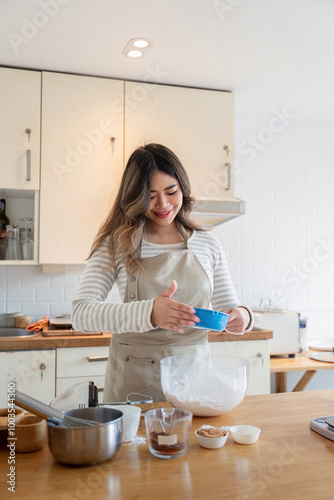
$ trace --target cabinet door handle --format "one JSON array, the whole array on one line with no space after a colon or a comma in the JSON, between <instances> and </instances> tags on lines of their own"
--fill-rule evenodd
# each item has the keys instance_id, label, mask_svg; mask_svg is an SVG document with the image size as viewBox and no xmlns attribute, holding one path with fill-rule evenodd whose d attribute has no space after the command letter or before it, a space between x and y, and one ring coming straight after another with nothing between
<instances>
[{"instance_id":1,"label":"cabinet door handle","mask_svg":"<svg viewBox=\"0 0 334 500\"><path fill-rule=\"evenodd\" d=\"M104 361L108 361L108 356L88 356L87 359L88 362L95 362Z\"/></svg>"},{"instance_id":2,"label":"cabinet door handle","mask_svg":"<svg viewBox=\"0 0 334 500\"><path fill-rule=\"evenodd\" d=\"M232 183L231 178L231 163L229 162L225 164L227 168L227 185L226 190L231 190Z\"/></svg>"},{"instance_id":3,"label":"cabinet door handle","mask_svg":"<svg viewBox=\"0 0 334 500\"><path fill-rule=\"evenodd\" d=\"M260 359L262 360L262 368L264 365L264 356L262 352L260 351L259 351L256 356Z\"/></svg>"},{"instance_id":4,"label":"cabinet door handle","mask_svg":"<svg viewBox=\"0 0 334 500\"><path fill-rule=\"evenodd\" d=\"M29 149L26 150L27 168L27 174L26 179L27 181L31 181L31 150Z\"/></svg>"},{"instance_id":5,"label":"cabinet door handle","mask_svg":"<svg viewBox=\"0 0 334 500\"><path fill-rule=\"evenodd\" d=\"M112 137L110 137L111 147L112 153L112 157L114 152L115 142L116 139L113 135Z\"/></svg>"}]
</instances>

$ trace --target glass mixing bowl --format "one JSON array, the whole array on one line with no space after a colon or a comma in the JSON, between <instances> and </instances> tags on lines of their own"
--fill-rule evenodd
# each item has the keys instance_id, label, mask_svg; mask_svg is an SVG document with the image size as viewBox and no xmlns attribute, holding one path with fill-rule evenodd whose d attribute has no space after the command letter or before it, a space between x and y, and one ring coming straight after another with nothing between
<instances>
[{"instance_id":1,"label":"glass mixing bowl","mask_svg":"<svg viewBox=\"0 0 334 500\"><path fill-rule=\"evenodd\" d=\"M210 354L208 355L181 355L168 357L161 360L161 386L165 397L174 407L189 410L196 416L212 416L224 414L232 410L240 404L244 398L248 385L248 370L249 364L247 360L236 357Z\"/></svg>"}]
</instances>

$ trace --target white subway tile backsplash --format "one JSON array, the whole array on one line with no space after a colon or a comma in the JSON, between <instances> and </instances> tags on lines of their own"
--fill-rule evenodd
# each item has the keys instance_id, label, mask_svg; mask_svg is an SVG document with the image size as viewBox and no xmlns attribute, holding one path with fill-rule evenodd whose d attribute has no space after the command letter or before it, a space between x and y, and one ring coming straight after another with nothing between
<instances>
[{"instance_id":1,"label":"white subway tile backsplash","mask_svg":"<svg viewBox=\"0 0 334 500\"><path fill-rule=\"evenodd\" d=\"M7 281L6 270L5 266L1 267L0 268L0 289L2 288L6 288L7 284Z\"/></svg>"},{"instance_id":2,"label":"white subway tile backsplash","mask_svg":"<svg viewBox=\"0 0 334 500\"><path fill-rule=\"evenodd\" d=\"M275 267L273 263L263 262L255 262L252 264L253 272L256 274L261 274L265 276L266 275L271 275L275 273Z\"/></svg>"},{"instance_id":3,"label":"white subway tile backsplash","mask_svg":"<svg viewBox=\"0 0 334 500\"><path fill-rule=\"evenodd\" d=\"M12 266L8 266L6 282L7 287L10 288L17 288L21 286L21 266L17 266L13 265ZM5 268L1 268L4 269L5 271Z\"/></svg>"},{"instance_id":4,"label":"white subway tile backsplash","mask_svg":"<svg viewBox=\"0 0 334 500\"><path fill-rule=\"evenodd\" d=\"M311 135L315 136L322 135L326 135L328 129L328 125L326 122L308 121L306 122L305 131L306 135Z\"/></svg>"},{"instance_id":5,"label":"white subway tile backsplash","mask_svg":"<svg viewBox=\"0 0 334 500\"><path fill-rule=\"evenodd\" d=\"M320 135L322 136L317 136L315 142L315 146L321 148L333 148L333 138L330 136L324 135Z\"/></svg>"},{"instance_id":6,"label":"white subway tile backsplash","mask_svg":"<svg viewBox=\"0 0 334 500\"><path fill-rule=\"evenodd\" d=\"M50 302L63 300L64 296L64 290L61 288L37 288L36 291L36 300L42 302Z\"/></svg>"},{"instance_id":7,"label":"white subway tile backsplash","mask_svg":"<svg viewBox=\"0 0 334 500\"><path fill-rule=\"evenodd\" d=\"M21 273L22 287L25 288L38 288L36 287L46 288L50 286L50 282L51 280L50 276L42 273L42 266L22 266L22 275Z\"/></svg>"},{"instance_id":8,"label":"white subway tile backsplash","mask_svg":"<svg viewBox=\"0 0 334 500\"><path fill-rule=\"evenodd\" d=\"M4 308L6 313L22 312L22 308L20 303L18 302L13 302L6 300L5 308Z\"/></svg>"},{"instance_id":9,"label":"white subway tile backsplash","mask_svg":"<svg viewBox=\"0 0 334 500\"><path fill-rule=\"evenodd\" d=\"M57 302L55 301L50 303L50 307L49 312L50 316L62 315L71 313L72 303L71 299L70 301L65 301Z\"/></svg>"},{"instance_id":10,"label":"white subway tile backsplash","mask_svg":"<svg viewBox=\"0 0 334 500\"><path fill-rule=\"evenodd\" d=\"M285 145L288 145L289 147L293 147L294 151L296 151L296 148L299 147L304 148L305 146L305 135L303 134L290 134L291 130L289 127L289 133L285 134ZM286 151L283 152L286 153Z\"/></svg>"},{"instance_id":11,"label":"white subway tile backsplash","mask_svg":"<svg viewBox=\"0 0 334 500\"><path fill-rule=\"evenodd\" d=\"M21 303L20 311L25 315L31 315L33 319L33 321L40 319L46 315L50 315L50 303L46 302L30 302L26 301L28 302L21 302Z\"/></svg>"},{"instance_id":12,"label":"white subway tile backsplash","mask_svg":"<svg viewBox=\"0 0 334 500\"><path fill-rule=\"evenodd\" d=\"M259 262L263 261L264 257L264 254L263 250L257 251L259 250L253 250L243 249L242 252L242 260L241 265L243 261L244 262L249 262L253 263L254 262Z\"/></svg>"},{"instance_id":13,"label":"white subway tile backsplash","mask_svg":"<svg viewBox=\"0 0 334 500\"><path fill-rule=\"evenodd\" d=\"M228 243L228 246L229 250L233 250L231 251L238 250L240 247L240 238L238 237L230 237L227 239L224 240Z\"/></svg>"},{"instance_id":14,"label":"white subway tile backsplash","mask_svg":"<svg viewBox=\"0 0 334 500\"><path fill-rule=\"evenodd\" d=\"M233 275L237 276L240 272L240 258L239 258L234 261L229 260L229 270L231 275ZM244 273L251 272L251 269L250 271L246 271L245 268L246 266L244 265L243 271ZM251 267L251 264L250 265Z\"/></svg>"},{"instance_id":15,"label":"white subway tile backsplash","mask_svg":"<svg viewBox=\"0 0 334 500\"><path fill-rule=\"evenodd\" d=\"M305 126L307 125L304 123L306 122L293 120L289 125L288 129L287 130L287 134L285 135L292 134L290 135L301 134L305 134Z\"/></svg>"},{"instance_id":16,"label":"white subway tile backsplash","mask_svg":"<svg viewBox=\"0 0 334 500\"><path fill-rule=\"evenodd\" d=\"M247 292L247 300L248 300L252 301L250 306L257 306L260 304L260 300L263 298L270 298L272 294L272 288L270 287L265 287L263 284L262 286L252 285L244 288L244 284L243 286L243 291L246 290Z\"/></svg>"},{"instance_id":17,"label":"white subway tile backsplash","mask_svg":"<svg viewBox=\"0 0 334 500\"><path fill-rule=\"evenodd\" d=\"M257 238L261 238L265 235L264 232L266 228L262 227L261 225L257 225L257 226L245 224L243 228L242 229L242 237L245 238L253 239ZM241 236L238 237L241 238Z\"/></svg>"},{"instance_id":18,"label":"white subway tile backsplash","mask_svg":"<svg viewBox=\"0 0 334 500\"><path fill-rule=\"evenodd\" d=\"M282 286L283 283L282 276L277 274L268 274L264 276L264 285L266 286L270 286L274 287L278 286Z\"/></svg>"},{"instance_id":19,"label":"white subway tile backsplash","mask_svg":"<svg viewBox=\"0 0 334 500\"><path fill-rule=\"evenodd\" d=\"M78 275L73 273L69 274L65 274L55 275L51 276L51 280L50 285L52 287L60 287L64 288L71 287L77 287L78 283Z\"/></svg>"},{"instance_id":20,"label":"white subway tile backsplash","mask_svg":"<svg viewBox=\"0 0 334 500\"><path fill-rule=\"evenodd\" d=\"M243 253L245 254L245 253L249 254L249 252L253 250L253 239L249 238L244 238L241 242L241 248Z\"/></svg>"},{"instance_id":21,"label":"white subway tile backsplash","mask_svg":"<svg viewBox=\"0 0 334 500\"><path fill-rule=\"evenodd\" d=\"M21 302L35 300L35 290L31 289L13 288L7 290L7 298L8 302Z\"/></svg>"},{"instance_id":22,"label":"white subway tile backsplash","mask_svg":"<svg viewBox=\"0 0 334 500\"><path fill-rule=\"evenodd\" d=\"M243 262L242 265L242 275L249 274L247 275L251 275L255 272L254 267L254 263L250 262ZM240 261L238 262L234 262L233 265L233 272L238 273L240 273ZM231 263L229 263L229 268L232 269L231 267Z\"/></svg>"},{"instance_id":23,"label":"white subway tile backsplash","mask_svg":"<svg viewBox=\"0 0 334 500\"><path fill-rule=\"evenodd\" d=\"M262 250L266 251L274 249L274 240L271 238L256 238L252 240L252 247L254 250L259 249L259 250L264 249Z\"/></svg>"},{"instance_id":24,"label":"white subway tile backsplash","mask_svg":"<svg viewBox=\"0 0 334 500\"><path fill-rule=\"evenodd\" d=\"M334 123L326 123L326 135L329 136L334 137Z\"/></svg>"},{"instance_id":25,"label":"white subway tile backsplash","mask_svg":"<svg viewBox=\"0 0 334 500\"><path fill-rule=\"evenodd\" d=\"M6 292L5 288L0 288L0 314L4 313L5 312L6 298Z\"/></svg>"},{"instance_id":26,"label":"white subway tile backsplash","mask_svg":"<svg viewBox=\"0 0 334 500\"><path fill-rule=\"evenodd\" d=\"M242 276L242 285L247 287L248 286L258 286L256 287L263 286L264 284L264 276L260 274L256 274L254 273L251 275L246 275L246 274Z\"/></svg>"},{"instance_id":27,"label":"white subway tile backsplash","mask_svg":"<svg viewBox=\"0 0 334 500\"><path fill-rule=\"evenodd\" d=\"M64 300L70 302L72 302L76 294L77 290L77 288L66 288L64 291Z\"/></svg>"}]
</instances>

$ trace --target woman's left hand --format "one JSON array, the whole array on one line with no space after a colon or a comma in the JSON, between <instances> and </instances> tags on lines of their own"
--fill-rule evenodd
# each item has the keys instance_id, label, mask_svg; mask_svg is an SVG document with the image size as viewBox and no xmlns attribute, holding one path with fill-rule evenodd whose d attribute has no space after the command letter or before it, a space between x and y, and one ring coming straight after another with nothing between
<instances>
[{"instance_id":1,"label":"woman's left hand","mask_svg":"<svg viewBox=\"0 0 334 500\"><path fill-rule=\"evenodd\" d=\"M240 307L241 308L236 307L224 312L227 314L229 314L229 316L226 327L226 330L232 333L243 333L249 324L251 319L249 314L246 308Z\"/></svg>"}]
</instances>

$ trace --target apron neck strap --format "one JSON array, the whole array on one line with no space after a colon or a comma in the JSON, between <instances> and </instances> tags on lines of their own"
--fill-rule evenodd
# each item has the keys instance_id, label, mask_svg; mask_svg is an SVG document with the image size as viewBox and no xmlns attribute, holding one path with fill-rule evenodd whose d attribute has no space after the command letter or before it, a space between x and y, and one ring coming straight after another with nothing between
<instances>
[{"instance_id":1,"label":"apron neck strap","mask_svg":"<svg viewBox=\"0 0 334 500\"><path fill-rule=\"evenodd\" d=\"M186 248L188 248L188 235L186 230L182 224L178 224L178 229L184 240L186 245Z\"/></svg>"}]
</instances>

